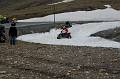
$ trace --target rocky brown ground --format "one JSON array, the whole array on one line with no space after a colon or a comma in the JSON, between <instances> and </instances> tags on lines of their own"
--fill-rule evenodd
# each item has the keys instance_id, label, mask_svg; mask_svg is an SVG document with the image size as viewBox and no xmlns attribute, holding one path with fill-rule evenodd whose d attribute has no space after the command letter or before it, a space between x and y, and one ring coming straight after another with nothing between
<instances>
[{"instance_id":1,"label":"rocky brown ground","mask_svg":"<svg viewBox=\"0 0 120 79\"><path fill-rule=\"evenodd\" d=\"M75 46L63 46L51 45L39 44L29 43L18 41L16 46L11 46L7 43L3 44L0 44L0 79L120 79L120 49L106 48L85 47Z\"/></svg>"},{"instance_id":2,"label":"rocky brown ground","mask_svg":"<svg viewBox=\"0 0 120 79\"><path fill-rule=\"evenodd\" d=\"M112 6L115 9L120 10L120 0L74 0L73 2L67 3L56 4L55 7L55 8L54 10L54 6L48 5L46 4L56 3L54 2L64 1L62 0L0 0L0 15L3 15L9 17L16 17L18 19L23 19L35 17L39 17L44 16L55 13L57 14L58 13L68 12L79 11L77 10L82 11L86 11L87 9L87 11L99 9L103 9L106 8L104 5L108 4Z\"/></svg>"}]
</instances>

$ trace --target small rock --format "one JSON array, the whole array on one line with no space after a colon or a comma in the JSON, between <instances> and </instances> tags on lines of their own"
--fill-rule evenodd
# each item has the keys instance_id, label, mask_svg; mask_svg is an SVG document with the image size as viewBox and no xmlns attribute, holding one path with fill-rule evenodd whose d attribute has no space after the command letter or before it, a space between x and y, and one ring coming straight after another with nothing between
<instances>
[{"instance_id":1,"label":"small rock","mask_svg":"<svg viewBox=\"0 0 120 79\"><path fill-rule=\"evenodd\" d=\"M0 71L0 74L5 74L7 72L5 71Z\"/></svg>"}]
</instances>

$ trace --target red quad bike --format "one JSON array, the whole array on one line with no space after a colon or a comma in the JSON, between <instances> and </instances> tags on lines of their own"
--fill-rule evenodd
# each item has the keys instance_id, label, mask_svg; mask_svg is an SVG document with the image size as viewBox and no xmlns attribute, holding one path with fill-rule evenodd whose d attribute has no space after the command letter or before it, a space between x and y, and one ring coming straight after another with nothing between
<instances>
[{"instance_id":1,"label":"red quad bike","mask_svg":"<svg viewBox=\"0 0 120 79\"><path fill-rule=\"evenodd\" d=\"M71 33L60 33L57 37L57 39L67 38L69 39L73 38L71 36Z\"/></svg>"}]
</instances>

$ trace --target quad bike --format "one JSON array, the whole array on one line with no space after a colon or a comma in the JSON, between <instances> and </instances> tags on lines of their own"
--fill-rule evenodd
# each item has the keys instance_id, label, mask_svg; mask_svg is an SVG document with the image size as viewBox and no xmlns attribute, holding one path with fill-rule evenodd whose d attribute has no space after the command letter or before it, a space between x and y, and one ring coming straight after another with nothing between
<instances>
[{"instance_id":1,"label":"quad bike","mask_svg":"<svg viewBox=\"0 0 120 79\"><path fill-rule=\"evenodd\" d=\"M57 37L57 39L67 38L69 39L73 38L71 36L71 33L60 33Z\"/></svg>"}]
</instances>

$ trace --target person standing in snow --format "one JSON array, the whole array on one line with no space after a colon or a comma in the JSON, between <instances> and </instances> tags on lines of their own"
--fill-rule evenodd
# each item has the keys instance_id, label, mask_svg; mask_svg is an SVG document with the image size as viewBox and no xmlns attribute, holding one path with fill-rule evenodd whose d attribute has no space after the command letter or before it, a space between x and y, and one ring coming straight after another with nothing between
<instances>
[{"instance_id":1,"label":"person standing in snow","mask_svg":"<svg viewBox=\"0 0 120 79\"><path fill-rule=\"evenodd\" d=\"M17 34L17 30L16 26L15 28L16 24L17 23L13 22L12 21L11 26L9 30L9 34L10 42L11 45L15 45L16 43Z\"/></svg>"}]
</instances>

